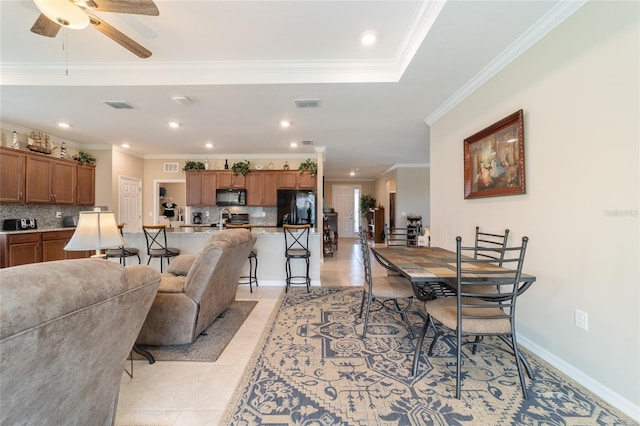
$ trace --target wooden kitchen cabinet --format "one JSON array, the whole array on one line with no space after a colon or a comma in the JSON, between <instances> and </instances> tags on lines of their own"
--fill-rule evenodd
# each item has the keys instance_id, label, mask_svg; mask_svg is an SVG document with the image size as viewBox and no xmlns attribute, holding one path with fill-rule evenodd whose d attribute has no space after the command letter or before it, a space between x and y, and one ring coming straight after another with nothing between
<instances>
[{"instance_id":1,"label":"wooden kitchen cabinet","mask_svg":"<svg viewBox=\"0 0 640 426\"><path fill-rule=\"evenodd\" d=\"M25 185L26 203L45 204L68 204L72 205L76 203L77 171L77 165L72 162L61 160L57 160L41 156L28 155L26 158L26 172Z\"/></svg>"},{"instance_id":2,"label":"wooden kitchen cabinet","mask_svg":"<svg viewBox=\"0 0 640 426\"><path fill-rule=\"evenodd\" d=\"M0 147L0 203L8 203L25 204L25 199L24 195L25 191L25 167L26 155L22 152L18 150L4 147Z\"/></svg>"},{"instance_id":3,"label":"wooden kitchen cabinet","mask_svg":"<svg viewBox=\"0 0 640 426\"><path fill-rule=\"evenodd\" d=\"M216 189L217 173L214 171L195 171L193 172L186 172L186 205L191 206L215 206L216 202Z\"/></svg>"},{"instance_id":4,"label":"wooden kitchen cabinet","mask_svg":"<svg viewBox=\"0 0 640 426\"><path fill-rule=\"evenodd\" d=\"M0 235L0 262L2 267L7 267L33 263L41 262L42 258L42 233L32 233L6 234Z\"/></svg>"},{"instance_id":5,"label":"wooden kitchen cabinet","mask_svg":"<svg viewBox=\"0 0 640 426\"><path fill-rule=\"evenodd\" d=\"M280 171L278 174L278 189L296 189L298 185L298 178L299 172L295 171Z\"/></svg>"},{"instance_id":6,"label":"wooden kitchen cabinet","mask_svg":"<svg viewBox=\"0 0 640 426\"><path fill-rule=\"evenodd\" d=\"M252 171L246 176L247 198L247 205L252 206L277 206L277 173L270 171L261 172L257 171Z\"/></svg>"},{"instance_id":7,"label":"wooden kitchen cabinet","mask_svg":"<svg viewBox=\"0 0 640 426\"><path fill-rule=\"evenodd\" d=\"M312 176L309 171L303 171L302 173L298 172L299 176L297 177L299 178L298 183L298 188L303 189L312 189L316 188L316 182L317 180L315 175Z\"/></svg>"},{"instance_id":8,"label":"wooden kitchen cabinet","mask_svg":"<svg viewBox=\"0 0 640 426\"><path fill-rule=\"evenodd\" d=\"M71 228L70 230L50 231L42 233L42 262L60 260L84 258L90 257L93 252L89 251L65 251L64 248L72 236L75 230Z\"/></svg>"},{"instance_id":9,"label":"wooden kitchen cabinet","mask_svg":"<svg viewBox=\"0 0 640 426\"><path fill-rule=\"evenodd\" d=\"M246 188L246 177L241 174L235 174L231 171L217 171L216 174L216 188L220 189L239 188Z\"/></svg>"},{"instance_id":10,"label":"wooden kitchen cabinet","mask_svg":"<svg viewBox=\"0 0 640 426\"><path fill-rule=\"evenodd\" d=\"M95 166L85 165L78 164L77 167L77 196L76 205L82 205L93 206L95 203Z\"/></svg>"},{"instance_id":11,"label":"wooden kitchen cabinet","mask_svg":"<svg viewBox=\"0 0 640 426\"><path fill-rule=\"evenodd\" d=\"M83 258L89 258L93 253L92 251L65 251L64 248L74 233L75 229L67 230L0 234L0 267L6 267L50 261Z\"/></svg>"},{"instance_id":12,"label":"wooden kitchen cabinet","mask_svg":"<svg viewBox=\"0 0 640 426\"><path fill-rule=\"evenodd\" d=\"M305 171L301 173L298 171L281 171L278 175L278 189L314 189L316 186L316 176L311 176L309 172Z\"/></svg>"}]
</instances>

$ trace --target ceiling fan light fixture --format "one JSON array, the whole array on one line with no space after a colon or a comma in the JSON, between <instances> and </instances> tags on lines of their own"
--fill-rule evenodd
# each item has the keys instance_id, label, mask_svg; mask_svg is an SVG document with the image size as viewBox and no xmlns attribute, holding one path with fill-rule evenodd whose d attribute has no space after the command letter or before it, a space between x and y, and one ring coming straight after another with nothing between
<instances>
[{"instance_id":1,"label":"ceiling fan light fixture","mask_svg":"<svg viewBox=\"0 0 640 426\"><path fill-rule=\"evenodd\" d=\"M62 26L73 29L81 29L86 28L89 24L89 17L81 8L68 0L34 0L34 2L38 8L46 17Z\"/></svg>"}]
</instances>

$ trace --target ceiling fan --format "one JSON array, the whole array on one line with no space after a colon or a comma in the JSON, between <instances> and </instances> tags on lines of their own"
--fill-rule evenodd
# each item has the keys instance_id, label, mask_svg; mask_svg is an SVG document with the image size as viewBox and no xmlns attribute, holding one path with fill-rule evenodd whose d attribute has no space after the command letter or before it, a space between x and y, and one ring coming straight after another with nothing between
<instances>
[{"instance_id":1,"label":"ceiling fan","mask_svg":"<svg viewBox=\"0 0 640 426\"><path fill-rule=\"evenodd\" d=\"M141 45L100 18L90 13L90 11L123 13L154 16L159 16L159 11L153 0L33 0L41 13L31 29L34 33L49 37L55 37L61 26L74 29L82 29L90 24L99 31L136 55L141 58L149 58L152 53Z\"/></svg>"}]
</instances>

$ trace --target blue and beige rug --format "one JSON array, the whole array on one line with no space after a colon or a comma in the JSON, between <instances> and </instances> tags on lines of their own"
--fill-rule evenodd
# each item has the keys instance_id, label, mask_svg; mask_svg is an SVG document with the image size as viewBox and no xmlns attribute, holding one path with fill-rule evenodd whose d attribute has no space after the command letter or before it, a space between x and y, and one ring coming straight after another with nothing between
<instances>
[{"instance_id":1,"label":"blue and beige rug","mask_svg":"<svg viewBox=\"0 0 640 426\"><path fill-rule=\"evenodd\" d=\"M502 351L481 350L474 355L467 353L463 360L462 396L459 400L455 398L455 351L447 339L440 339L432 357L426 358L423 353L418 375L411 377L411 366L416 339L412 339L400 317L384 309L373 313L366 338L361 338L362 322L358 317L362 290L357 288L312 288L311 293L297 289L290 290L275 313L273 323L267 328L264 338L220 424L245 425L455 425L631 425L635 423L530 353L524 352L534 370L535 381L527 380L529 400L523 399L515 364L512 356ZM420 306L415 306L409 317L418 332L425 319ZM425 348L431 340L431 330L425 341Z\"/></svg>"}]
</instances>

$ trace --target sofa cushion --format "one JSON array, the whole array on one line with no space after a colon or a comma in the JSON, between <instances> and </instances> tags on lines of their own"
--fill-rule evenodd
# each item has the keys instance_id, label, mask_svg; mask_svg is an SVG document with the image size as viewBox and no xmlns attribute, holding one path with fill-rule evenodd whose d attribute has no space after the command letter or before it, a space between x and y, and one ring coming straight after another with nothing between
<instances>
[{"instance_id":1,"label":"sofa cushion","mask_svg":"<svg viewBox=\"0 0 640 426\"><path fill-rule=\"evenodd\" d=\"M161 277L160 288L159 286L158 292L171 293L180 293L184 292L184 285L186 278L185 276L181 276L168 273L164 273Z\"/></svg>"},{"instance_id":2,"label":"sofa cushion","mask_svg":"<svg viewBox=\"0 0 640 426\"><path fill-rule=\"evenodd\" d=\"M180 276L187 276L190 269L192 265L196 258L196 255L179 255L173 259L167 267L167 272Z\"/></svg>"}]
</instances>

